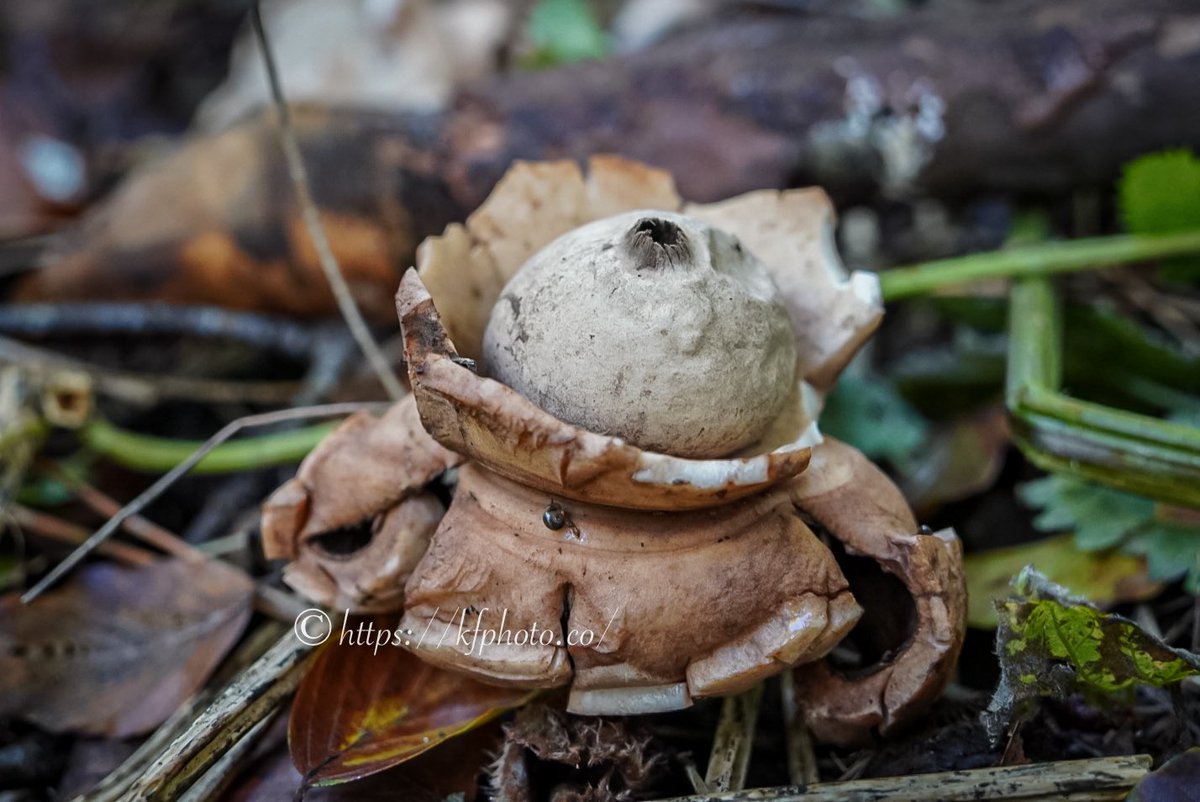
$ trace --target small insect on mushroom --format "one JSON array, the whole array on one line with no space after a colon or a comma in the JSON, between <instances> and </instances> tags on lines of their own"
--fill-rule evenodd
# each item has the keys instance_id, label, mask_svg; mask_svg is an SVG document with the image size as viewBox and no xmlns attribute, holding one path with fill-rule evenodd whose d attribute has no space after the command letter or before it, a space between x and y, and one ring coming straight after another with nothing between
<instances>
[{"instance_id":1,"label":"small insect on mushroom","mask_svg":"<svg viewBox=\"0 0 1200 802\"><path fill-rule=\"evenodd\" d=\"M566 523L566 514L562 507L556 502L552 501L545 509L542 519L545 526L549 529L557 531L562 529Z\"/></svg>"},{"instance_id":2,"label":"small insect on mushroom","mask_svg":"<svg viewBox=\"0 0 1200 802\"><path fill-rule=\"evenodd\" d=\"M544 510L542 517L543 524L552 531L558 531L566 527L572 536L579 537L581 533L564 508L557 501L551 501Z\"/></svg>"}]
</instances>

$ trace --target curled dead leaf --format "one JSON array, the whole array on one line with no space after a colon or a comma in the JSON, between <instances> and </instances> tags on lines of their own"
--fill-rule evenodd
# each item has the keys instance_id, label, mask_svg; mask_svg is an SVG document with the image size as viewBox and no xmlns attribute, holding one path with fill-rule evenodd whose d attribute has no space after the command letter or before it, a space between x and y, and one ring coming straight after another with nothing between
<instances>
[{"instance_id":1,"label":"curled dead leaf","mask_svg":"<svg viewBox=\"0 0 1200 802\"><path fill-rule=\"evenodd\" d=\"M297 475L274 492L262 506L263 549L268 558L291 558L284 579L307 596L334 608L362 612L394 610L402 604L404 583L445 511L440 500L424 488L462 458L434 442L421 427L412 395L407 397L378 418L363 411L346 420L307 457Z\"/></svg>"}]
</instances>

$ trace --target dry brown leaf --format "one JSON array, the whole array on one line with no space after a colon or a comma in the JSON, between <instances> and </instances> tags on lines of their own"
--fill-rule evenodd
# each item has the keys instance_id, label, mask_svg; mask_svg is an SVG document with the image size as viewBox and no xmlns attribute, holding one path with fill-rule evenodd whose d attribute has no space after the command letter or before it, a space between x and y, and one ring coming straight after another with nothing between
<instances>
[{"instance_id":1,"label":"dry brown leaf","mask_svg":"<svg viewBox=\"0 0 1200 802\"><path fill-rule=\"evenodd\" d=\"M398 623L396 617L349 618L345 625L355 643L342 643L332 640L322 649L297 691L289 724L289 740L293 760L310 785L328 785L359 779L409 761L447 740L485 724L507 710L531 699L534 694L523 690L485 685L465 675L448 672L421 661L392 640ZM374 635L361 635L368 623Z\"/></svg>"},{"instance_id":2,"label":"dry brown leaf","mask_svg":"<svg viewBox=\"0 0 1200 802\"><path fill-rule=\"evenodd\" d=\"M14 593L0 600L0 715L20 715L46 729L121 738L144 733L157 726L203 683L241 633L251 613L254 585L244 574L216 561L195 564L168 558L134 570L107 564L86 565L69 583L25 606Z\"/></svg>"}]
</instances>

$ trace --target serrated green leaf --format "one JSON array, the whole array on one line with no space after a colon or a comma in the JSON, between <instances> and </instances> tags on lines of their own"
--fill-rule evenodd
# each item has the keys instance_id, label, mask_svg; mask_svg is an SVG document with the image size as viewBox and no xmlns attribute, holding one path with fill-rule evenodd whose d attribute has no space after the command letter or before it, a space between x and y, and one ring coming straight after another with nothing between
<instances>
[{"instance_id":1,"label":"serrated green leaf","mask_svg":"<svg viewBox=\"0 0 1200 802\"><path fill-rule=\"evenodd\" d=\"M1200 527L1168 520L1159 520L1156 505L1148 499L1070 477L1053 475L1021 485L1017 491L1020 499L1029 506L1041 509L1033 523L1042 531L1074 531L1075 545L1085 551L1097 551L1119 546L1124 553L1145 557L1150 578L1157 581L1173 581L1183 578L1188 592L1200 592Z\"/></svg>"},{"instance_id":2,"label":"serrated green leaf","mask_svg":"<svg viewBox=\"0 0 1200 802\"><path fill-rule=\"evenodd\" d=\"M1027 566L1014 582L1015 594L998 604L997 652L1001 665L1001 678L983 720L994 740L1000 736L1013 718L1037 698L1081 692L1097 698L1117 693L1139 684L1161 687L1177 683L1186 677L1200 675L1200 656L1170 647L1128 619L1105 613L1086 603Z\"/></svg>"},{"instance_id":3,"label":"serrated green leaf","mask_svg":"<svg viewBox=\"0 0 1200 802\"><path fill-rule=\"evenodd\" d=\"M1042 508L1033 523L1039 530L1051 532L1074 529L1077 547L1086 550L1098 550L1112 547L1122 542L1128 534L1154 518L1154 504L1149 499L1121 492L1102 485L1060 475L1053 475L1018 487L1018 496L1029 506Z\"/></svg>"},{"instance_id":4,"label":"serrated green leaf","mask_svg":"<svg viewBox=\"0 0 1200 802\"><path fill-rule=\"evenodd\" d=\"M1195 229L1200 223L1200 161L1189 150L1172 150L1145 155L1127 164L1120 181L1119 190L1122 218L1129 231L1136 234L1164 234Z\"/></svg>"},{"instance_id":5,"label":"serrated green leaf","mask_svg":"<svg viewBox=\"0 0 1200 802\"><path fill-rule=\"evenodd\" d=\"M1058 495L1060 486L1059 477L1055 475L1049 475L1042 478L1025 483L1017 487L1017 496L1026 506L1045 508L1050 507Z\"/></svg>"}]
</instances>

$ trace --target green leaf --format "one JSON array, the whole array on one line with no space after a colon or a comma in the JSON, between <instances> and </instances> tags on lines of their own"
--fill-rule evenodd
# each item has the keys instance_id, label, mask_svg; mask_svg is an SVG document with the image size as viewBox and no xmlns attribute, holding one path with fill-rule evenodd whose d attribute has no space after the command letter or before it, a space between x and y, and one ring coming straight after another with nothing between
<instances>
[{"instance_id":1,"label":"green leaf","mask_svg":"<svg viewBox=\"0 0 1200 802\"><path fill-rule=\"evenodd\" d=\"M1127 164L1119 185L1119 198L1122 217L1127 229L1133 234L1169 234L1195 229L1200 222L1200 161L1189 150L1170 150L1145 155ZM1200 259L1193 257L1179 257L1163 261L1159 268L1159 278L1178 283L1194 283L1200 280Z\"/></svg>"},{"instance_id":2,"label":"green leaf","mask_svg":"<svg viewBox=\"0 0 1200 802\"><path fill-rule=\"evenodd\" d=\"M1039 530L1051 532L1074 529L1077 547L1086 550L1100 550L1120 544L1133 530L1153 519L1155 505L1151 500L1067 476L1053 475L1026 484L1018 488L1018 496L1029 506L1042 508L1033 523Z\"/></svg>"},{"instance_id":3,"label":"green leaf","mask_svg":"<svg viewBox=\"0 0 1200 802\"><path fill-rule=\"evenodd\" d=\"M545 67L603 57L608 54L610 47L608 36L599 25L587 0L540 0L531 11L528 26L528 35L536 50L526 65L530 67Z\"/></svg>"},{"instance_id":4,"label":"green leaf","mask_svg":"<svg viewBox=\"0 0 1200 802\"><path fill-rule=\"evenodd\" d=\"M1146 557L1149 574L1153 579L1170 582L1184 577L1187 593L1200 593L1200 528L1163 522L1157 522L1140 529L1131 539L1125 550Z\"/></svg>"},{"instance_id":5,"label":"green leaf","mask_svg":"<svg viewBox=\"0 0 1200 802\"><path fill-rule=\"evenodd\" d=\"M904 466L909 457L928 435L929 423L899 393L893 383L872 375L846 374L841 377L835 389L827 399L819 423L821 430L856 447L871 459L885 459L899 467Z\"/></svg>"},{"instance_id":6,"label":"green leaf","mask_svg":"<svg viewBox=\"0 0 1200 802\"><path fill-rule=\"evenodd\" d=\"M1021 485L1017 493L1025 504L1041 510L1033 522L1042 531L1074 530L1076 547L1086 551L1097 551L1119 546L1124 553L1145 557L1150 578L1157 581L1173 581L1183 578L1188 593L1200 592L1200 527L1184 522L1172 521L1164 508L1157 507L1151 500L1071 477L1053 475Z\"/></svg>"},{"instance_id":7,"label":"green leaf","mask_svg":"<svg viewBox=\"0 0 1200 802\"><path fill-rule=\"evenodd\" d=\"M1122 216L1126 227L1133 234L1166 234L1195 229L1200 221L1200 161L1189 150L1172 150L1145 155L1127 164L1119 184L1119 193Z\"/></svg>"},{"instance_id":8,"label":"green leaf","mask_svg":"<svg viewBox=\"0 0 1200 802\"><path fill-rule=\"evenodd\" d=\"M1077 692L1100 697L1121 692L1139 684L1160 687L1176 684L1186 677L1200 675L1200 656L1172 648L1127 619L1100 611L1027 566L1013 583L1014 595L998 604L997 652L1001 665L1001 679L983 719L991 737L997 741L1014 717L1022 715L1035 700L1044 696L1063 696Z\"/></svg>"}]
</instances>

